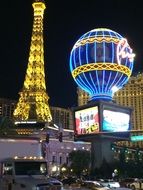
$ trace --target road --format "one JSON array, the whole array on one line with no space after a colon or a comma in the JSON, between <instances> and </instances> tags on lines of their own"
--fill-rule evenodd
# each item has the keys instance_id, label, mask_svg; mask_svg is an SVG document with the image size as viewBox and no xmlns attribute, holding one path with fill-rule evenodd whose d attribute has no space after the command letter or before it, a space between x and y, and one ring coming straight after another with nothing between
<instances>
[{"instance_id":1,"label":"road","mask_svg":"<svg viewBox=\"0 0 143 190\"><path fill-rule=\"evenodd\" d=\"M92 189L81 187L76 187L68 186L64 186L64 189L62 190L90 190ZM113 188L113 190L131 190L133 189L122 187L118 187L120 188ZM111 189L112 189L112 188L111 187Z\"/></svg>"},{"instance_id":2,"label":"road","mask_svg":"<svg viewBox=\"0 0 143 190\"><path fill-rule=\"evenodd\" d=\"M89 190L89 189L81 187L64 187L64 189L62 190Z\"/></svg>"}]
</instances>

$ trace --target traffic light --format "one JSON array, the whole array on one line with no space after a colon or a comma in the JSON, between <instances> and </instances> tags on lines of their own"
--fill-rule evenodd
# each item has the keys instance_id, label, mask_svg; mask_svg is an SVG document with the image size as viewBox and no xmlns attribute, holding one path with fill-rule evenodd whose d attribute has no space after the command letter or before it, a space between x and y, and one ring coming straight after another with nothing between
<instances>
[{"instance_id":1,"label":"traffic light","mask_svg":"<svg viewBox=\"0 0 143 190\"><path fill-rule=\"evenodd\" d=\"M49 143L49 139L50 135L48 134L46 134L46 143Z\"/></svg>"},{"instance_id":2,"label":"traffic light","mask_svg":"<svg viewBox=\"0 0 143 190\"><path fill-rule=\"evenodd\" d=\"M62 142L63 140L63 135L61 131L59 134L59 142Z\"/></svg>"}]
</instances>

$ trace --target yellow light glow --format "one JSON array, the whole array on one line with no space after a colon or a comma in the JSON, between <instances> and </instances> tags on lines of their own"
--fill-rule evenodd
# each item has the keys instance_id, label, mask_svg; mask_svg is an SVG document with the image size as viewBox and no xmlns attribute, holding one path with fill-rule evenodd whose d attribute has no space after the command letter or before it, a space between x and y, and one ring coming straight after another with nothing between
<instances>
[{"instance_id":1,"label":"yellow light glow","mask_svg":"<svg viewBox=\"0 0 143 190\"><path fill-rule=\"evenodd\" d=\"M45 77L44 66L44 58L43 37L43 19L44 11L46 7L44 2L42 1L40 2L35 2L32 4L34 11L33 31L32 32L30 51L29 56L28 65L27 69L23 88L21 92L19 93L20 97L17 105L15 110L13 114L15 121L26 121L33 120L33 117L36 121L40 122L47 121L45 122L49 122L53 119L52 118L48 102L49 98L46 91ZM24 133L27 134L27 132Z\"/></svg>"}]
</instances>

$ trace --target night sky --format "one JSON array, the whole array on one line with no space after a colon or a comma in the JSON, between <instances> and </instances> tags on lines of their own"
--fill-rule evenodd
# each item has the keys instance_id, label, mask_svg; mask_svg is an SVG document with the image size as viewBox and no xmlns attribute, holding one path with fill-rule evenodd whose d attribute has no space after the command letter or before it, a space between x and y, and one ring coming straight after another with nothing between
<instances>
[{"instance_id":1,"label":"night sky","mask_svg":"<svg viewBox=\"0 0 143 190\"><path fill-rule=\"evenodd\" d=\"M74 44L79 38L83 34L93 29L102 27L112 29L128 39L128 42L136 56L135 58L134 73L143 70L143 63L142 59L143 51L143 23L142 19L143 15L143 7L140 0L133 1L129 0L85 0L45 0L46 4L46 8L44 16L44 35L45 67L47 91L50 98L49 103L52 106L69 108L77 105L77 97L76 88L77 86L72 77L69 70L69 62L70 52ZM33 18L32 0L13 0L8 1L1 1L0 21L1 23L0 36L1 40L0 47L0 91L0 98L7 98L17 100L19 96L18 93L23 86L28 60L31 37Z\"/></svg>"}]
</instances>

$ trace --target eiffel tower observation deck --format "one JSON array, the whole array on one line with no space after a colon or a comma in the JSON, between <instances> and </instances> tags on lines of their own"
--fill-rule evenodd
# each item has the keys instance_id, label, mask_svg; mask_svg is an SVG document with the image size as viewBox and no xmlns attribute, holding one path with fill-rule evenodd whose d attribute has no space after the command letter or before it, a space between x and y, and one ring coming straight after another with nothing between
<instances>
[{"instance_id":1,"label":"eiffel tower observation deck","mask_svg":"<svg viewBox=\"0 0 143 190\"><path fill-rule=\"evenodd\" d=\"M45 0L35 0L32 5L34 10L34 15L33 26L31 42L30 51L29 55L27 71L26 72L24 84L22 89L19 93L20 97L13 114L14 118L15 121L22 122L22 121L27 122L35 121L38 122L49 122L53 119L52 118L48 102L49 98L49 97L46 91L45 77L44 64L44 58L43 37L43 25L44 11L46 7L44 1Z\"/></svg>"}]
</instances>

